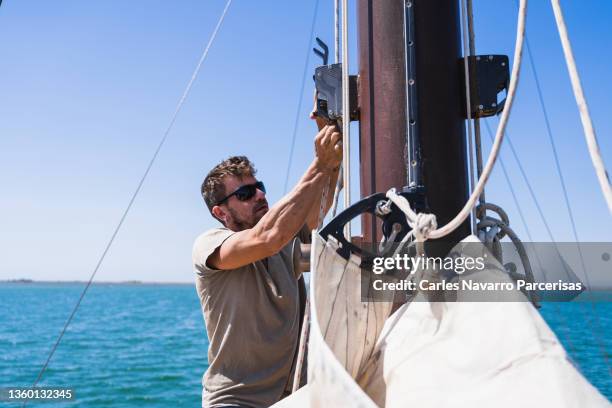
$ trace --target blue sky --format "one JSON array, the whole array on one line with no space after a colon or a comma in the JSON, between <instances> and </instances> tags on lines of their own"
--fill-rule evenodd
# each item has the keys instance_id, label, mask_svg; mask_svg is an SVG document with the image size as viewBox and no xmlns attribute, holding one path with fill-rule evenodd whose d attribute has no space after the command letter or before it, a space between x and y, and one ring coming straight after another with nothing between
<instances>
[{"instance_id":1,"label":"blue sky","mask_svg":"<svg viewBox=\"0 0 612 408\"><path fill-rule=\"evenodd\" d=\"M148 162L224 6L225 0L165 2L157 1L4 1L0 9L0 224L0 279L87 279L121 215ZM246 154L254 161L268 188L270 201L275 202L281 195L315 2L304 2L234 0L223 26L185 106L99 274L97 280L192 281L191 248L196 235L215 225L199 197L199 187L205 173L220 160L232 154ZM532 0L529 8L528 33L581 241L611 241L611 219L602 197L587 152L549 1ZM612 58L610 51L612 3L603 0L567 1L563 4L584 87L606 163L612 163L610 107ZM529 64L525 61L517 100L508 130L558 241L574 241ZM513 53L517 9L514 0L475 1L476 39L478 53ZM311 161L314 126L307 118L312 96L311 72L318 61L311 56L290 179L293 184ZM506 145L502 154L533 237L537 240L549 239ZM487 199L506 207L516 230L526 240L524 228L499 167L487 187ZM315 33L332 45L333 25L332 1L320 1ZM357 71L355 20L351 18L352 73ZM490 146L485 132L485 151ZM354 199L358 196L355 177Z\"/></svg>"}]
</instances>

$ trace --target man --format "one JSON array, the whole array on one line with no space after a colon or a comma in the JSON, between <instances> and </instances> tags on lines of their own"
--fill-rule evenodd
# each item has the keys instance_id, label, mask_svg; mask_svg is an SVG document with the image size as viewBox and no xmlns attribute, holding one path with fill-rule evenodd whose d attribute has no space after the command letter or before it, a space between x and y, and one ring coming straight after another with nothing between
<instances>
[{"instance_id":1,"label":"man","mask_svg":"<svg viewBox=\"0 0 612 408\"><path fill-rule=\"evenodd\" d=\"M330 207L342 157L341 136L334 126L324 126L315 138L315 158L293 190L269 209L264 184L256 179L252 163L245 156L231 157L213 168L204 180L202 194L211 214L224 226L206 232L196 239L193 251L193 261L197 276L196 287L201 303L209 341L209 367L203 378L203 407L268 407L284 397L291 388L291 377L299 339L299 328L301 323L298 284L300 271L294 270L290 244L297 235L306 240L309 231L317 227L323 190L327 186L328 192L324 212Z\"/></svg>"}]
</instances>

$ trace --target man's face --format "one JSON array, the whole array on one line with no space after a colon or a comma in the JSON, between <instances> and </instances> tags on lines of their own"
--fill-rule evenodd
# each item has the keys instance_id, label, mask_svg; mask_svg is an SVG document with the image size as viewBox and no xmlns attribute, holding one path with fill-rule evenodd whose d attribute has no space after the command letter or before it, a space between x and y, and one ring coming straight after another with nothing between
<instances>
[{"instance_id":1,"label":"man's face","mask_svg":"<svg viewBox=\"0 0 612 408\"><path fill-rule=\"evenodd\" d=\"M234 195L221 204L219 206L225 219L225 224L230 230L239 231L254 227L257 223L268 211L268 203L265 197L265 193L257 189L255 195L246 201L241 201ZM225 192L227 196L242 186L256 183L258 181L252 176L244 176L240 178L233 176L227 176L224 178Z\"/></svg>"}]
</instances>

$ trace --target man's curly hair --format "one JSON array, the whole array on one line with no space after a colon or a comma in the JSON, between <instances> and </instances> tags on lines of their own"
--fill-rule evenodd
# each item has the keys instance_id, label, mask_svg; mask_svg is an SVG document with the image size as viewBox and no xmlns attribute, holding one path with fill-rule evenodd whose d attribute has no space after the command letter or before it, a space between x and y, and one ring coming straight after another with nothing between
<instances>
[{"instance_id":1,"label":"man's curly hair","mask_svg":"<svg viewBox=\"0 0 612 408\"><path fill-rule=\"evenodd\" d=\"M240 178L246 176L255 176L256 170L252 162L245 156L232 156L218 164L208 173L203 182L201 188L201 194L209 210L212 215L212 208L221 200L228 194L225 190L223 179L227 175L235 176Z\"/></svg>"}]
</instances>

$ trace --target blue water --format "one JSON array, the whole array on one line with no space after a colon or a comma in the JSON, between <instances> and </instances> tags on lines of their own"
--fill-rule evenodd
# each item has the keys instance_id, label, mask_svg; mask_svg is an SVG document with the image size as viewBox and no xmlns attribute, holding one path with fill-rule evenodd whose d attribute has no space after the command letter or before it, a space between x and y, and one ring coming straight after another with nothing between
<instances>
[{"instance_id":1,"label":"blue water","mask_svg":"<svg viewBox=\"0 0 612 408\"><path fill-rule=\"evenodd\" d=\"M43 378L42 385L74 388L76 399L69 403L29 403L28 406L117 407L139 407L200 406L201 377L207 366L207 340L195 288L190 285L127 285L93 284ZM5 284L0 284L0 387L31 385L80 293L83 284ZM603 394L612 400L612 380L603 353L612 350L612 303L548 303L543 306L542 313L583 373ZM19 406L7 403L2 406Z\"/></svg>"},{"instance_id":2,"label":"blue water","mask_svg":"<svg viewBox=\"0 0 612 408\"><path fill-rule=\"evenodd\" d=\"M75 390L76 400L70 404L32 403L27 406L130 407L160 407L183 406L195 407L201 405L201 377L207 366L207 340L199 304L194 285L118 285L105 284L91 286L41 382L45 385L70 387ZM50 349L83 288L83 284L2 284L0 290L0 386L25 386L33 382Z\"/></svg>"}]
</instances>

